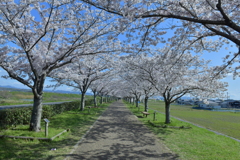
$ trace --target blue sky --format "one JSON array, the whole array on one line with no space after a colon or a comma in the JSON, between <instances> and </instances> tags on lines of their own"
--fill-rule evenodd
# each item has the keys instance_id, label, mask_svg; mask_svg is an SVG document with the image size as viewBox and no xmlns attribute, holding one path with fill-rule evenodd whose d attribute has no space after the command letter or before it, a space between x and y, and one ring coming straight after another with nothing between
<instances>
[{"instance_id":1,"label":"blue sky","mask_svg":"<svg viewBox=\"0 0 240 160\"><path fill-rule=\"evenodd\" d=\"M233 44L230 44L225 46L229 48L228 49L227 51L224 46L219 52L216 52L204 53L203 58L207 60L211 60L211 65L214 66L223 64L223 57L227 55L226 54L230 52L234 53L238 52L237 46L236 48L234 44L233 47L229 47L229 46ZM228 93L228 98L231 99L240 100L240 77L239 77L234 80L232 74L228 74L228 76L221 81L228 82L228 87L226 88L229 90L225 92L226 96Z\"/></svg>"}]
</instances>

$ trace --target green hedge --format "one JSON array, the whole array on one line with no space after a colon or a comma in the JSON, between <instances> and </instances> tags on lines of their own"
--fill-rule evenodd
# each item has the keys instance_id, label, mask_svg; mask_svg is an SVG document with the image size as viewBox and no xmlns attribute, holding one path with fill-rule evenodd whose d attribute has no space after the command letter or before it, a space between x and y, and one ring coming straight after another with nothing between
<instances>
[{"instance_id":1,"label":"green hedge","mask_svg":"<svg viewBox=\"0 0 240 160\"><path fill-rule=\"evenodd\" d=\"M32 108L33 107L22 107L20 108L12 108L8 109L0 110L0 129L6 129L10 127L11 126L15 125L29 124L31 116ZM66 111L75 110L79 109L80 103L79 101L74 101L76 102L71 102L59 104L49 105L44 105L43 108L42 114L42 118L50 118L57 114L61 114L61 113ZM86 104L90 104L92 100L90 99L86 101Z\"/></svg>"},{"instance_id":2,"label":"green hedge","mask_svg":"<svg viewBox=\"0 0 240 160\"><path fill-rule=\"evenodd\" d=\"M42 118L48 118L48 119L58 114L61 114L63 112L73 110L77 110L79 108L80 104L80 102L79 101L75 101L75 102L64 103L60 104L50 105L45 105L43 108L42 114Z\"/></svg>"},{"instance_id":3,"label":"green hedge","mask_svg":"<svg viewBox=\"0 0 240 160\"><path fill-rule=\"evenodd\" d=\"M26 107L22 108L14 108L2 110L0 110L0 128L7 128L11 125L15 125L15 126L19 124L28 124L30 120L31 113L32 107Z\"/></svg>"},{"instance_id":4,"label":"green hedge","mask_svg":"<svg viewBox=\"0 0 240 160\"><path fill-rule=\"evenodd\" d=\"M94 104L94 99L89 99L85 101L85 106L89 106Z\"/></svg>"}]
</instances>

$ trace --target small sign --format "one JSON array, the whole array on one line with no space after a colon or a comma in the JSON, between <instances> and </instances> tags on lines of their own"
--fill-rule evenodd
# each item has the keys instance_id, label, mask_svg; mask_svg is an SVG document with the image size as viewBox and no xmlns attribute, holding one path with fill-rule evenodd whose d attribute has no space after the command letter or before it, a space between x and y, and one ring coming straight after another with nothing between
<instances>
[{"instance_id":1,"label":"small sign","mask_svg":"<svg viewBox=\"0 0 240 160\"><path fill-rule=\"evenodd\" d=\"M43 120L47 123L51 122L46 118Z\"/></svg>"}]
</instances>

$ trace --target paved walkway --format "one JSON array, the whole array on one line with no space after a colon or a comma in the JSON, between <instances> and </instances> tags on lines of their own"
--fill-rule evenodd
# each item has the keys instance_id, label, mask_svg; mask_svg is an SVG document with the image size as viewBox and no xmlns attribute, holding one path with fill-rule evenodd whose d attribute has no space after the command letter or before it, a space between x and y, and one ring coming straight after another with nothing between
<instances>
[{"instance_id":1,"label":"paved walkway","mask_svg":"<svg viewBox=\"0 0 240 160\"><path fill-rule=\"evenodd\" d=\"M156 136L145 127L124 105L121 101L117 101L112 104L103 114L94 125L72 154L68 155L66 159L71 160L76 159L81 160L85 159L94 160L136 160L148 160L175 159L179 159L177 155L173 153L157 140Z\"/></svg>"}]
</instances>

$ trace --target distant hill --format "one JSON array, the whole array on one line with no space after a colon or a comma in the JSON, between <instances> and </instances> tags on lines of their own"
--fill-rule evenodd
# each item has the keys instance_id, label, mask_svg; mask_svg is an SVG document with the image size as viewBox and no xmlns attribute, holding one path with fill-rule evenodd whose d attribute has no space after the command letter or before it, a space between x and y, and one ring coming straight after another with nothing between
<instances>
[{"instance_id":1,"label":"distant hill","mask_svg":"<svg viewBox=\"0 0 240 160\"><path fill-rule=\"evenodd\" d=\"M150 98L156 99L163 100L164 100L164 98L160 96L154 96ZM194 99L191 97L186 97L184 96L179 99L187 100Z\"/></svg>"},{"instance_id":2,"label":"distant hill","mask_svg":"<svg viewBox=\"0 0 240 160\"><path fill-rule=\"evenodd\" d=\"M30 91L32 90L28 89L17 88L9 85L5 86L0 85L0 90L4 90L13 91L19 91L28 92L32 92Z\"/></svg>"},{"instance_id":3,"label":"distant hill","mask_svg":"<svg viewBox=\"0 0 240 160\"><path fill-rule=\"evenodd\" d=\"M31 92L31 89L29 89L17 88L9 85L5 86L0 85L0 91L2 90L15 91L30 92ZM44 90L44 92L50 92L57 93L72 94L80 94L80 92L72 91L58 90ZM93 95L92 93L88 93L87 91L86 95Z\"/></svg>"},{"instance_id":4,"label":"distant hill","mask_svg":"<svg viewBox=\"0 0 240 160\"><path fill-rule=\"evenodd\" d=\"M0 85L0 88L17 88L9 85L5 86L4 86Z\"/></svg>"}]
</instances>

